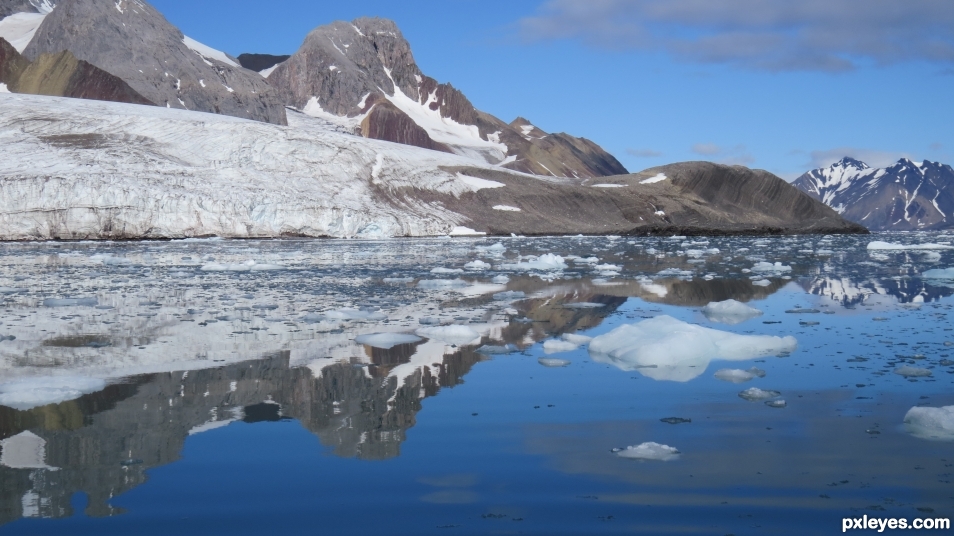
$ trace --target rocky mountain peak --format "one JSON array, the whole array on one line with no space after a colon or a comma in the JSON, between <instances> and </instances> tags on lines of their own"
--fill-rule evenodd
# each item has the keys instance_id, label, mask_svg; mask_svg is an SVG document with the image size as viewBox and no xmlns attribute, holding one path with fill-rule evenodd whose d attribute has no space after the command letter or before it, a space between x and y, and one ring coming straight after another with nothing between
<instances>
[{"instance_id":1,"label":"rocky mountain peak","mask_svg":"<svg viewBox=\"0 0 954 536\"><path fill-rule=\"evenodd\" d=\"M61 3L48 14L23 52L27 59L34 61L42 54L57 54L65 50L77 58L120 78L143 97L161 106L223 114L285 125L284 107L260 75L244 69L232 58L185 36L144 0L70 0Z\"/></svg>"},{"instance_id":2,"label":"rocky mountain peak","mask_svg":"<svg viewBox=\"0 0 954 536\"><path fill-rule=\"evenodd\" d=\"M919 164L908 158L901 158L895 164L875 170L862 162L847 157L829 167L809 171L793 182L794 186L829 205L849 220L858 222L873 230L933 230L954 228L954 170L950 166L925 160Z\"/></svg>"},{"instance_id":3,"label":"rocky mountain peak","mask_svg":"<svg viewBox=\"0 0 954 536\"><path fill-rule=\"evenodd\" d=\"M0 3L0 19L18 13L26 13L49 14L56 6L56 1L52 0L7 0Z\"/></svg>"}]
</instances>

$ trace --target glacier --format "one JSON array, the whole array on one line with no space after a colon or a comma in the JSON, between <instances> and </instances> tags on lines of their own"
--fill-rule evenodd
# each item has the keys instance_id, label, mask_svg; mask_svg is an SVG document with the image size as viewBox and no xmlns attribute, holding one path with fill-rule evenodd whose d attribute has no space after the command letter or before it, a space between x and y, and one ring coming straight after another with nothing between
<instances>
[{"instance_id":1,"label":"glacier","mask_svg":"<svg viewBox=\"0 0 954 536\"><path fill-rule=\"evenodd\" d=\"M452 170L459 167L500 169L470 158L354 136L325 121L289 111L287 127L213 114L117 103L14 94L0 94L0 140L5 156L0 163L0 236L8 240L63 239L181 238L214 236L236 238L297 236L304 237L367 238L447 235L470 219L444 207L437 199L444 195L456 197L474 190L473 180Z\"/></svg>"}]
</instances>

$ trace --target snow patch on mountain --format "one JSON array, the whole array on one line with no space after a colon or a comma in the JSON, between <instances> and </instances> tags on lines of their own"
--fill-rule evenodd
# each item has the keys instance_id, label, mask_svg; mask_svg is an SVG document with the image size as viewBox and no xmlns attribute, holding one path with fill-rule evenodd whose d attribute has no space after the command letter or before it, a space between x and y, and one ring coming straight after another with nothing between
<instances>
[{"instance_id":1,"label":"snow patch on mountain","mask_svg":"<svg viewBox=\"0 0 954 536\"><path fill-rule=\"evenodd\" d=\"M43 13L17 13L6 17L0 20L0 37L9 42L18 52L22 54L24 50L32 40L37 30L49 12Z\"/></svg>"},{"instance_id":2,"label":"snow patch on mountain","mask_svg":"<svg viewBox=\"0 0 954 536\"><path fill-rule=\"evenodd\" d=\"M212 59L224 63L233 67L240 68L239 64L233 60L223 52L215 49L197 41L187 36L183 36L183 43L191 50L203 57L203 59Z\"/></svg>"}]
</instances>

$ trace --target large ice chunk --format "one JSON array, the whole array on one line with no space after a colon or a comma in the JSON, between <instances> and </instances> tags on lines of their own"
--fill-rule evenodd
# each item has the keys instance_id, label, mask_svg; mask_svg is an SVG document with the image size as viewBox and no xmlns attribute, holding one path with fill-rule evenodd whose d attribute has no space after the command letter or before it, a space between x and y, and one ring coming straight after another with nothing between
<instances>
[{"instance_id":1,"label":"large ice chunk","mask_svg":"<svg viewBox=\"0 0 954 536\"><path fill-rule=\"evenodd\" d=\"M0 465L15 469L40 469L57 470L57 468L48 466L46 462L46 441L42 438L29 431L25 431L0 441Z\"/></svg>"},{"instance_id":2,"label":"large ice chunk","mask_svg":"<svg viewBox=\"0 0 954 536\"><path fill-rule=\"evenodd\" d=\"M925 407L912 407L904 417L905 429L914 436L926 439L945 440L949 441L954 440L954 406L948 406L939 408Z\"/></svg>"},{"instance_id":3,"label":"large ice chunk","mask_svg":"<svg viewBox=\"0 0 954 536\"><path fill-rule=\"evenodd\" d=\"M884 250L893 251L908 250L941 250L954 249L954 246L943 244L929 243L923 244L905 245L897 243L890 243L882 241L873 241L868 244L867 249L870 250Z\"/></svg>"},{"instance_id":4,"label":"large ice chunk","mask_svg":"<svg viewBox=\"0 0 954 536\"><path fill-rule=\"evenodd\" d=\"M596 338L590 343L589 350L594 361L611 364L625 371L635 370L652 379L685 382L697 377L705 371L712 359L739 361L794 351L797 346L796 338L790 336L782 337L759 335L740 335L686 323L664 315L633 324L624 325Z\"/></svg>"},{"instance_id":5,"label":"large ice chunk","mask_svg":"<svg viewBox=\"0 0 954 536\"><path fill-rule=\"evenodd\" d=\"M759 310L733 299L729 299L721 302L711 302L703 308L703 314L711 321L733 325L758 316L763 315L762 311Z\"/></svg>"}]
</instances>

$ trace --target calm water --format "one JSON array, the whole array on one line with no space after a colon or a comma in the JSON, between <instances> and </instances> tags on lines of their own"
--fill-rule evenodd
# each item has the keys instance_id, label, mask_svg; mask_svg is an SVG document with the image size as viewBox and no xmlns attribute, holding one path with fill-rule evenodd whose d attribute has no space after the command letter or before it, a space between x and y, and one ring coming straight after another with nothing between
<instances>
[{"instance_id":1,"label":"calm water","mask_svg":"<svg viewBox=\"0 0 954 536\"><path fill-rule=\"evenodd\" d=\"M909 409L954 406L954 280L921 276L928 270L954 267L954 236L928 233L847 237L721 238L538 238L380 241L233 241L0 244L0 534L512 534L782 534L839 533L843 517L954 517L954 431L904 423ZM592 337L666 315L679 330L650 329L653 342L636 342L637 358L591 353L584 339L563 341L564 333ZM725 333L796 338L797 346L752 356L736 349L717 354L704 342ZM747 319L705 316L704 305L735 298L763 313ZM674 448L655 459L625 458L626 448L651 442ZM938 243L933 250L868 250L872 240L908 245ZM769 392L764 399L746 400L739 394L752 386ZM681 322L719 331L688 337ZM739 384L714 377L721 369L735 369L735 380L752 378Z\"/></svg>"}]
</instances>

